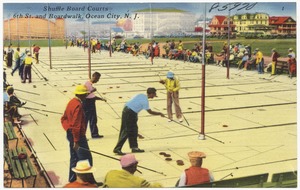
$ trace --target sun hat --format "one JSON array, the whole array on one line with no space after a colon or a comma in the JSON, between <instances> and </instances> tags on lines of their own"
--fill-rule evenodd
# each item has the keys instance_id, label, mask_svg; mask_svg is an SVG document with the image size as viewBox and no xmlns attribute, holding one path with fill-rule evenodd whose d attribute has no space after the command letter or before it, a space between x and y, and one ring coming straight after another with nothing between
<instances>
[{"instance_id":1,"label":"sun hat","mask_svg":"<svg viewBox=\"0 0 300 190\"><path fill-rule=\"evenodd\" d=\"M90 164L88 160L88 159L86 160L79 160L76 165L76 167L73 167L72 170L73 171L76 173L92 173L96 171L96 169L94 167L90 166Z\"/></svg>"},{"instance_id":2,"label":"sun hat","mask_svg":"<svg viewBox=\"0 0 300 190\"><path fill-rule=\"evenodd\" d=\"M290 47L288 51L293 51L292 47L291 49Z\"/></svg>"},{"instance_id":3,"label":"sun hat","mask_svg":"<svg viewBox=\"0 0 300 190\"><path fill-rule=\"evenodd\" d=\"M135 157L134 154L127 154L123 156L122 156L120 160L120 163L123 169L124 168L130 166L134 164L137 164L138 162Z\"/></svg>"},{"instance_id":4,"label":"sun hat","mask_svg":"<svg viewBox=\"0 0 300 190\"><path fill-rule=\"evenodd\" d=\"M171 71L170 70L167 74L167 78L173 78L174 77L174 73Z\"/></svg>"},{"instance_id":5,"label":"sun hat","mask_svg":"<svg viewBox=\"0 0 300 190\"><path fill-rule=\"evenodd\" d=\"M205 153L198 151L192 151L188 153L189 159L192 166L201 167L202 163L202 158L206 158L206 157Z\"/></svg>"},{"instance_id":6,"label":"sun hat","mask_svg":"<svg viewBox=\"0 0 300 190\"><path fill-rule=\"evenodd\" d=\"M88 92L86 86L82 85L77 85L75 89L74 94L88 94Z\"/></svg>"},{"instance_id":7,"label":"sun hat","mask_svg":"<svg viewBox=\"0 0 300 190\"><path fill-rule=\"evenodd\" d=\"M256 48L255 51L259 51L259 48Z\"/></svg>"},{"instance_id":8,"label":"sun hat","mask_svg":"<svg viewBox=\"0 0 300 190\"><path fill-rule=\"evenodd\" d=\"M198 151L192 151L188 153L189 158L191 159L206 158L206 157L205 153Z\"/></svg>"}]
</instances>

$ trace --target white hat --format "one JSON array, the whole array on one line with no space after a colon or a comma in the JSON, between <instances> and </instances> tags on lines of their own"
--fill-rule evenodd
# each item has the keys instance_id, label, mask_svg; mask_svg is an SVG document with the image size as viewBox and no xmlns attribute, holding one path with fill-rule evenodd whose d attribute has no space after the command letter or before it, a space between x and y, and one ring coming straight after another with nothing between
<instances>
[{"instance_id":1,"label":"white hat","mask_svg":"<svg viewBox=\"0 0 300 190\"><path fill-rule=\"evenodd\" d=\"M92 173L96 171L96 169L94 167L90 166L90 164L88 160L79 160L76 165L76 167L72 168L72 172L73 171L76 173Z\"/></svg>"}]
</instances>

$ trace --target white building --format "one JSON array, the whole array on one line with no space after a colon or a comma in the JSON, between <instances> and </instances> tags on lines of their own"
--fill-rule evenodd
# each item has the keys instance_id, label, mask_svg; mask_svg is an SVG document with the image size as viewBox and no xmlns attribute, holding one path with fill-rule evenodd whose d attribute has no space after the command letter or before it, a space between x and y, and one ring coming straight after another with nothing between
<instances>
[{"instance_id":1,"label":"white building","mask_svg":"<svg viewBox=\"0 0 300 190\"><path fill-rule=\"evenodd\" d=\"M147 9L134 12L133 15L137 15L135 19L133 19L133 31L137 35L141 35L146 38L150 38L154 35L163 35L182 34L186 32L194 31L196 19L195 15L192 13L176 9Z\"/></svg>"}]
</instances>

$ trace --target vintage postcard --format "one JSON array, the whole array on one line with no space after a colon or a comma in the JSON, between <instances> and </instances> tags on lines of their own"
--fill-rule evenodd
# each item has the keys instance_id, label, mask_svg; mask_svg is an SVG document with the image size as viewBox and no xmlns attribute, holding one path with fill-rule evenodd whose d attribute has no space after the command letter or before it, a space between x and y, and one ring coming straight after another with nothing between
<instances>
[{"instance_id":1,"label":"vintage postcard","mask_svg":"<svg viewBox=\"0 0 300 190\"><path fill-rule=\"evenodd\" d=\"M3 90L3 152L4 158L3 187L13 188L110 187L114 188L175 187L238 188L297 187L297 138L297 13L298 1L281 2L277 1L258 2L250 1L217 2L213 1L170 2L142 1L109 1L105 2L85 1L64 2L54 1L23 2L18 1L6 1L2 4Z\"/></svg>"}]
</instances>

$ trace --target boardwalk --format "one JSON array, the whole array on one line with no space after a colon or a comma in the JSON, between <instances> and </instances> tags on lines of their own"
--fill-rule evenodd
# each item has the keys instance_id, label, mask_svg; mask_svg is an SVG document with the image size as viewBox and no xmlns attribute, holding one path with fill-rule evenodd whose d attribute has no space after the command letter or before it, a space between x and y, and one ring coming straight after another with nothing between
<instances>
[{"instance_id":1,"label":"boardwalk","mask_svg":"<svg viewBox=\"0 0 300 190\"><path fill-rule=\"evenodd\" d=\"M173 187L184 169L190 166L186 152L193 150L204 151L207 155L203 166L210 169L213 173L216 180L233 178L227 174L237 177L265 173L273 174L278 172L291 171L297 169L297 87L296 78L291 79L284 75L271 76L267 74L259 75L254 71L244 71L234 68L230 69L230 79L226 79L226 68L210 65L206 66L206 85L205 124L206 140L198 140L201 118L201 64L187 63L180 61L161 59L154 59L154 66L143 57L134 57L130 54L114 53L111 58L106 50L92 55L92 72L97 71L102 74L101 79L95 86L100 94L107 99L107 103L101 101L97 102L98 124L100 133L104 135L104 139L91 139L89 131L87 133L91 150L117 158L112 151L117 141L121 121L120 117L124 103L137 93L144 93L148 86L158 88L158 98L150 100L150 107L154 110L166 113L166 95L164 87L157 81L172 69L181 81L180 102L184 115L187 121L179 124L157 116L151 116L144 110L139 115L139 132L144 138L139 139L139 146L147 152L136 155L140 165L158 172L154 172L140 168L143 174L135 173L151 182L160 182L165 187ZM70 48L59 47L52 49L52 69L50 69L48 52L47 48L42 48L40 54L40 64L34 64L32 83L22 84L16 74L12 77L8 68L7 72L8 82L12 84L18 97L28 100L26 106L35 109L19 109L24 121L22 128L31 142L36 155L46 171L54 187L61 187L68 182L69 149L66 135L60 123L60 119L67 103L73 96L75 85L84 83L88 79L87 58L87 51L76 47ZM97 180L102 182L107 171L120 168L118 161L93 153L94 165L98 171L94 174ZM160 152L171 154L172 161L166 161ZM127 141L123 148L123 152L130 152ZM184 166L178 166L175 160L184 160Z\"/></svg>"}]
</instances>

